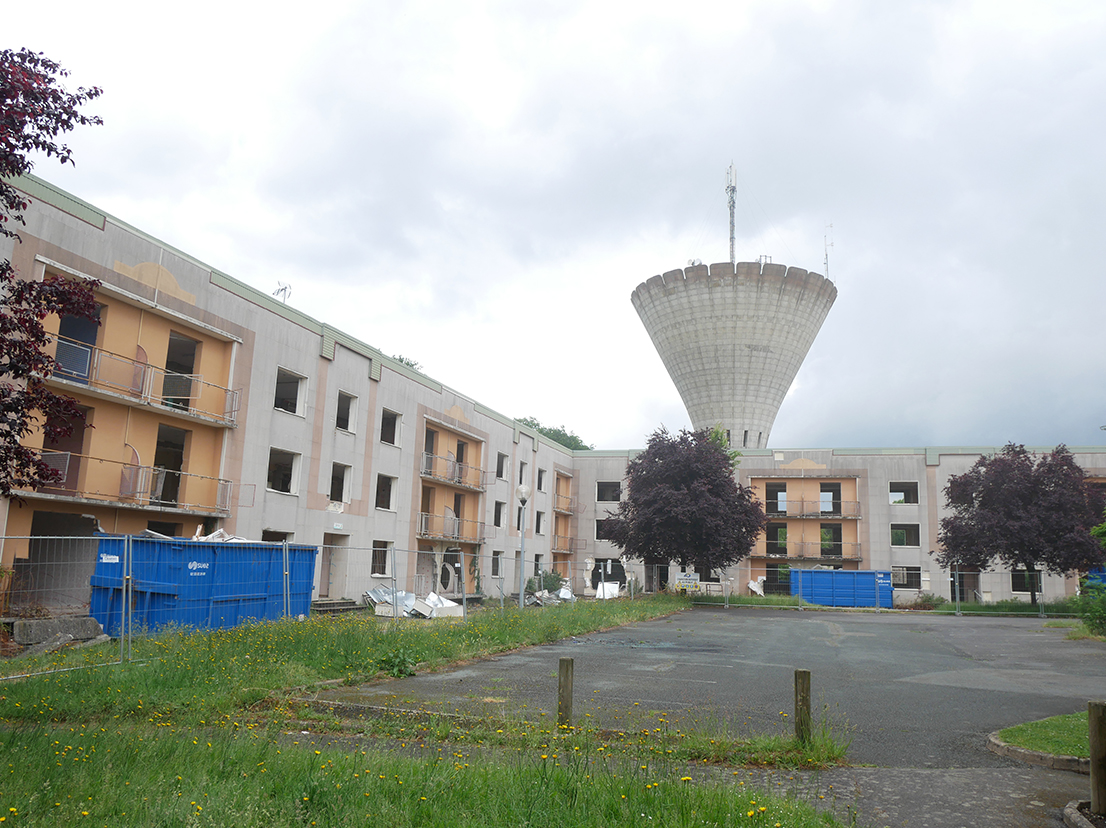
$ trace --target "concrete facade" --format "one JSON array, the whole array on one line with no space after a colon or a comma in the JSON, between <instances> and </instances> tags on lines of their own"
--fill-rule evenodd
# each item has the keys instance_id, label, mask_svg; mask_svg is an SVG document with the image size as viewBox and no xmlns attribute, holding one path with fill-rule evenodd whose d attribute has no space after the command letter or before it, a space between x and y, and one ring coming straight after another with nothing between
<instances>
[{"instance_id":1,"label":"concrete facade","mask_svg":"<svg viewBox=\"0 0 1106 828\"><path fill-rule=\"evenodd\" d=\"M518 483L533 490L525 508L525 567L558 570L579 594L590 594L599 580L634 580L636 588L661 589L676 572L664 562L625 562L605 536L603 522L625 494L623 476L636 450L572 451L322 321L315 320L36 178L20 183L32 198L22 244L0 248L26 277L98 278L102 325L73 337L63 322L52 320L71 370L50 380L56 388L81 400L94 426L71 445L47 447L74 469L58 487L25 493L22 508L0 501L0 566L34 566L36 537L154 529L186 536L220 527L247 538L319 545L314 597L359 599L363 591L396 581L404 590L499 597L517 592L522 540ZM924 591L951 597L950 576L931 559L947 480L996 448L838 449L777 450L744 447L738 477L760 493L775 527L749 558L727 572L713 573L715 588L747 593L750 579L782 591L793 566L895 570L900 601ZM695 330L700 342L725 339L760 376L756 399L727 426L766 441L774 413L837 291L821 276L771 265L740 265L736 270L696 268L655 278L634 293L636 307L674 337L681 326L655 295L670 289L688 308L724 306L709 324L721 326L744 307L755 317L747 339L704 324ZM966 586L983 598L1023 597L1024 575L977 573ZM1106 448L1073 448L1078 462L1094 477L1106 478ZM1052 598L1073 591L1072 581L1045 575L1041 593ZM800 308L801 325L781 322L782 304ZM91 543L71 554L94 555Z\"/></svg>"},{"instance_id":2,"label":"concrete facade","mask_svg":"<svg viewBox=\"0 0 1106 828\"><path fill-rule=\"evenodd\" d=\"M630 297L687 409L695 430L719 425L730 434L731 445L741 448L765 448L780 406L838 293L833 283L818 274L780 264L745 262L734 265L729 262L666 272L639 285Z\"/></svg>"}]
</instances>

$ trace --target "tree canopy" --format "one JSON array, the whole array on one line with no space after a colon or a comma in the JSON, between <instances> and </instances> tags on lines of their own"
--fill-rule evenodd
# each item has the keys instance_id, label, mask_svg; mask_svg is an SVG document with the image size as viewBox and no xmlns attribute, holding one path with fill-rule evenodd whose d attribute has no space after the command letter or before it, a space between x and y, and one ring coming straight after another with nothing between
<instances>
[{"instance_id":1,"label":"tree canopy","mask_svg":"<svg viewBox=\"0 0 1106 828\"><path fill-rule=\"evenodd\" d=\"M573 432L566 430L564 426L554 427L548 427L541 424L536 418L530 417L518 418L518 422L542 434L552 440L572 450L589 450L594 449L594 445L590 445Z\"/></svg>"},{"instance_id":2,"label":"tree canopy","mask_svg":"<svg viewBox=\"0 0 1106 828\"><path fill-rule=\"evenodd\" d=\"M95 318L96 308L93 291L98 282L48 276L42 281L21 279L8 258L0 260L0 402L0 496L11 496L14 488L36 488L61 477L58 472L44 461L40 451L23 445L24 438L40 429L47 441L67 435L84 423L84 414L74 399L51 391L45 384L54 370L54 359L45 350L51 341L42 321L51 314ZM101 123L99 118L81 114L78 107L101 94L97 88L67 92L58 81L68 73L44 55L25 50L0 50L0 236L19 239L19 235L8 223L24 224L23 212L29 207L25 196L11 184L11 179L29 172L34 164L29 155L35 151L72 164L70 148L54 141L58 134L80 125Z\"/></svg>"},{"instance_id":3,"label":"tree canopy","mask_svg":"<svg viewBox=\"0 0 1106 828\"><path fill-rule=\"evenodd\" d=\"M728 447L706 430L671 434L662 427L649 437L646 449L627 465L627 493L607 523L608 537L627 557L669 560L704 572L725 568L747 556L766 524L766 514L750 488L738 485Z\"/></svg>"},{"instance_id":4,"label":"tree canopy","mask_svg":"<svg viewBox=\"0 0 1106 828\"><path fill-rule=\"evenodd\" d=\"M1104 561L1103 548L1090 531L1101 520L1102 498L1087 482L1083 471L1076 463L1070 451L1062 445L1035 460L1023 446L1010 443L995 455L980 458L968 472L950 477L945 489L946 503L952 514L942 519L938 539L943 548L935 555L940 566L950 568L955 566L985 569L996 560L1012 569L1034 570L1041 567L1058 574L1087 569ZM1031 581L1031 600L1036 601L1036 585Z\"/></svg>"}]
</instances>

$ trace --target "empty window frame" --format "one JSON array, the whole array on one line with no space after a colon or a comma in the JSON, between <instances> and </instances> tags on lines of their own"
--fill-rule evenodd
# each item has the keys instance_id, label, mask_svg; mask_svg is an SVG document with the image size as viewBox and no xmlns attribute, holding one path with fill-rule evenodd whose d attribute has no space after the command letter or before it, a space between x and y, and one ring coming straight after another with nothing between
<instances>
[{"instance_id":1,"label":"empty window frame","mask_svg":"<svg viewBox=\"0 0 1106 828\"><path fill-rule=\"evenodd\" d=\"M545 480L546 470L541 468L537 468L536 490L540 492L545 491Z\"/></svg>"},{"instance_id":2,"label":"empty window frame","mask_svg":"<svg viewBox=\"0 0 1106 828\"><path fill-rule=\"evenodd\" d=\"M1038 570L1023 570L1011 570L1011 587L1013 592L1018 593L1041 593L1041 572Z\"/></svg>"},{"instance_id":3,"label":"empty window frame","mask_svg":"<svg viewBox=\"0 0 1106 828\"><path fill-rule=\"evenodd\" d=\"M506 502L499 501L495 501L493 513L493 525L498 528L502 528L504 524L504 517L506 506Z\"/></svg>"},{"instance_id":4,"label":"empty window frame","mask_svg":"<svg viewBox=\"0 0 1106 828\"><path fill-rule=\"evenodd\" d=\"M381 474L377 474L377 487L375 504L377 509L393 510L393 493L395 478Z\"/></svg>"},{"instance_id":5,"label":"empty window frame","mask_svg":"<svg viewBox=\"0 0 1106 828\"><path fill-rule=\"evenodd\" d=\"M387 576L388 572L388 561L390 557L391 541L373 540L372 545L372 555L370 565L370 576L379 577Z\"/></svg>"},{"instance_id":6,"label":"empty window frame","mask_svg":"<svg viewBox=\"0 0 1106 828\"><path fill-rule=\"evenodd\" d=\"M891 546L899 546L916 547L920 546L920 529L919 524L891 524L890 530L891 534Z\"/></svg>"},{"instance_id":7,"label":"empty window frame","mask_svg":"<svg viewBox=\"0 0 1106 828\"><path fill-rule=\"evenodd\" d=\"M399 414L385 409L382 410L380 436L380 442L391 445L398 445L399 421Z\"/></svg>"},{"instance_id":8,"label":"empty window frame","mask_svg":"<svg viewBox=\"0 0 1106 828\"><path fill-rule=\"evenodd\" d=\"M621 485L620 481L599 481L596 485L596 500L599 502L618 502L620 499L621 489Z\"/></svg>"},{"instance_id":9,"label":"empty window frame","mask_svg":"<svg viewBox=\"0 0 1106 828\"><path fill-rule=\"evenodd\" d=\"M268 467L267 484L268 489L279 492L292 494L296 494L299 459L299 454L275 448L270 448Z\"/></svg>"},{"instance_id":10,"label":"empty window frame","mask_svg":"<svg viewBox=\"0 0 1106 828\"><path fill-rule=\"evenodd\" d=\"M521 505L517 507L516 522L516 531L522 532L522 526L524 514L524 507Z\"/></svg>"},{"instance_id":11,"label":"empty window frame","mask_svg":"<svg viewBox=\"0 0 1106 828\"><path fill-rule=\"evenodd\" d=\"M820 553L822 556L835 557L841 557L843 554L842 533L842 525L838 523L822 523L820 526Z\"/></svg>"},{"instance_id":12,"label":"empty window frame","mask_svg":"<svg viewBox=\"0 0 1106 828\"><path fill-rule=\"evenodd\" d=\"M302 394L305 383L304 378L282 368L278 368L275 388L274 403L274 408L295 414L302 414Z\"/></svg>"},{"instance_id":13,"label":"empty window frame","mask_svg":"<svg viewBox=\"0 0 1106 828\"><path fill-rule=\"evenodd\" d=\"M765 510L768 515L783 515L787 514L787 483L766 483L765 487L766 493L766 503Z\"/></svg>"},{"instance_id":14,"label":"empty window frame","mask_svg":"<svg viewBox=\"0 0 1106 828\"><path fill-rule=\"evenodd\" d=\"M527 464L525 461L520 461L519 467L519 471L518 484L522 484L525 483Z\"/></svg>"},{"instance_id":15,"label":"empty window frame","mask_svg":"<svg viewBox=\"0 0 1106 828\"><path fill-rule=\"evenodd\" d=\"M787 526L783 523L768 523L766 530L766 554L770 556L787 556Z\"/></svg>"},{"instance_id":16,"label":"empty window frame","mask_svg":"<svg viewBox=\"0 0 1106 828\"><path fill-rule=\"evenodd\" d=\"M293 537L293 533L289 532L270 530L263 530L261 534L261 541L267 543L279 543L290 542Z\"/></svg>"},{"instance_id":17,"label":"empty window frame","mask_svg":"<svg viewBox=\"0 0 1106 828\"><path fill-rule=\"evenodd\" d=\"M509 461L509 456L503 453L497 453L496 478L500 480L506 480L508 475Z\"/></svg>"},{"instance_id":18,"label":"empty window frame","mask_svg":"<svg viewBox=\"0 0 1106 828\"><path fill-rule=\"evenodd\" d=\"M595 536L596 540L610 540L614 523L614 519L598 519L595 521L596 525Z\"/></svg>"},{"instance_id":19,"label":"empty window frame","mask_svg":"<svg viewBox=\"0 0 1106 828\"><path fill-rule=\"evenodd\" d=\"M542 571L541 564L543 555L537 553L534 557L534 569L533 574L536 578L540 578ZM543 588L540 580L537 585L538 590Z\"/></svg>"},{"instance_id":20,"label":"empty window frame","mask_svg":"<svg viewBox=\"0 0 1106 828\"><path fill-rule=\"evenodd\" d=\"M535 517L535 534L544 534L545 524L545 513L541 511L537 511Z\"/></svg>"},{"instance_id":21,"label":"empty window frame","mask_svg":"<svg viewBox=\"0 0 1106 828\"><path fill-rule=\"evenodd\" d=\"M333 502L349 502L350 499L348 490L350 466L338 463L332 463L332 470L330 492L330 500Z\"/></svg>"},{"instance_id":22,"label":"empty window frame","mask_svg":"<svg viewBox=\"0 0 1106 828\"><path fill-rule=\"evenodd\" d=\"M895 588L921 590L921 567L899 566L892 566L892 586Z\"/></svg>"},{"instance_id":23,"label":"empty window frame","mask_svg":"<svg viewBox=\"0 0 1106 828\"><path fill-rule=\"evenodd\" d=\"M338 395L335 427L340 430L353 432L354 428L352 427L356 420L356 397L339 390Z\"/></svg>"},{"instance_id":24,"label":"empty window frame","mask_svg":"<svg viewBox=\"0 0 1106 828\"><path fill-rule=\"evenodd\" d=\"M494 578L503 578L503 573L502 562L504 553L501 551L493 551L491 561L491 568L490 575Z\"/></svg>"},{"instance_id":25,"label":"empty window frame","mask_svg":"<svg viewBox=\"0 0 1106 828\"><path fill-rule=\"evenodd\" d=\"M919 503L919 487L917 482L891 482L889 485L889 504L915 504Z\"/></svg>"},{"instance_id":26,"label":"empty window frame","mask_svg":"<svg viewBox=\"0 0 1106 828\"><path fill-rule=\"evenodd\" d=\"M820 512L823 514L832 514L837 515L841 514L841 483L820 483Z\"/></svg>"}]
</instances>

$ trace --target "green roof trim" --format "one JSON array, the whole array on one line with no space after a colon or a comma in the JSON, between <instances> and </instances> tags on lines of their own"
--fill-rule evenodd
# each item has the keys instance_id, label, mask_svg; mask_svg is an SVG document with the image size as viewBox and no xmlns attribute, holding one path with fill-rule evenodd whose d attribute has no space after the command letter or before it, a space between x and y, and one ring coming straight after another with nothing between
<instances>
[{"instance_id":1,"label":"green roof trim","mask_svg":"<svg viewBox=\"0 0 1106 828\"><path fill-rule=\"evenodd\" d=\"M28 195L31 199L42 201L101 230L106 226L107 215L85 202L34 176L17 176L8 181L12 186Z\"/></svg>"}]
</instances>

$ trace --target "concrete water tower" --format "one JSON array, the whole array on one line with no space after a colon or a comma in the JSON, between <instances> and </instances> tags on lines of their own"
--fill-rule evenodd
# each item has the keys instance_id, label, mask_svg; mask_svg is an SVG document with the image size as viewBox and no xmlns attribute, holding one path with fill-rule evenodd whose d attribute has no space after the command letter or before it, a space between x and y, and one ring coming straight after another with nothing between
<instances>
[{"instance_id":1,"label":"concrete water tower","mask_svg":"<svg viewBox=\"0 0 1106 828\"><path fill-rule=\"evenodd\" d=\"M687 409L695 430L719 426L728 431L734 448L765 448L780 406L838 293L833 283L816 273L779 264L752 262L727 262L708 266L698 264L650 278L633 292L631 299Z\"/></svg>"}]
</instances>

